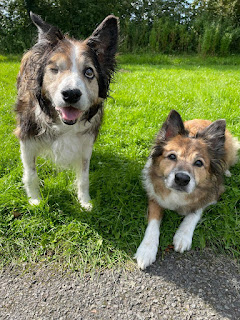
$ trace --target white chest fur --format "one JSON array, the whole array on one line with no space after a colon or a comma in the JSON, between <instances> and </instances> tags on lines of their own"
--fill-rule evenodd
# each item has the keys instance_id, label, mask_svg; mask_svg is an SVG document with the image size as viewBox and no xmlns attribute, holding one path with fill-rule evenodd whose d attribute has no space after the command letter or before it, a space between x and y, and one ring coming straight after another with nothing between
<instances>
[{"instance_id":1,"label":"white chest fur","mask_svg":"<svg viewBox=\"0 0 240 320\"><path fill-rule=\"evenodd\" d=\"M70 165L74 165L84 153L84 148L88 144L93 145L94 135L85 132L92 126L89 122L82 121L72 126L69 126L62 123L57 124L52 127L50 134L45 134L37 140L38 153L46 156L50 156L55 163L64 167L68 167Z\"/></svg>"}]
</instances>

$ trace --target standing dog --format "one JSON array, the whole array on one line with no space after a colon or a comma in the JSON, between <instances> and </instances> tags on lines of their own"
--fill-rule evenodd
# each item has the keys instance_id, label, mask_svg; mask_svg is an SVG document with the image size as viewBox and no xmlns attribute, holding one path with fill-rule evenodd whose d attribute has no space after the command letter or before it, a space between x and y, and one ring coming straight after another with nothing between
<instances>
[{"instance_id":1,"label":"standing dog","mask_svg":"<svg viewBox=\"0 0 240 320\"><path fill-rule=\"evenodd\" d=\"M21 155L24 171L23 180L30 204L39 204L40 198L39 185L35 162L38 155L44 153L51 155L54 161L66 167L72 166L76 169L77 177L78 198L82 206L87 209L91 208L89 192L89 166L93 145L100 127L103 113L103 101L107 97L110 81L113 75L115 66L115 55L117 50L118 36L118 19L112 15L108 16L97 28L90 37L83 41L78 41L63 35L59 29L46 23L38 16L31 13L31 19L38 29L38 41L23 57L17 82L18 94L16 107L18 126L15 133L20 140Z\"/></svg>"},{"instance_id":2,"label":"standing dog","mask_svg":"<svg viewBox=\"0 0 240 320\"><path fill-rule=\"evenodd\" d=\"M207 120L192 120L184 123L178 113L174 110L172 110L157 136L155 144L143 171L144 185L148 195L149 200L148 209L148 226L146 230L144 238L135 255L139 268L144 269L155 261L158 248L160 231L159 231L164 209L175 210L180 214L185 216L173 239L175 251L182 252L191 248L193 234L196 226L201 217L203 210L210 205L216 203L221 193L224 191L223 180L224 173L230 175L228 168L237 162L237 153L239 146L237 139L232 137L230 133L226 129L226 124L225 120L218 120L212 123Z\"/></svg>"}]
</instances>

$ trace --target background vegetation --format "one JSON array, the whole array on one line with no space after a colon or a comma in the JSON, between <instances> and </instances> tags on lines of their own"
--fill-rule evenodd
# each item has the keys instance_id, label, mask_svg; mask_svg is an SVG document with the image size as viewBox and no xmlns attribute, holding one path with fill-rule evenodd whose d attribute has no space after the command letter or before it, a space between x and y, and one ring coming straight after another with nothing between
<instances>
[{"instance_id":1,"label":"background vegetation","mask_svg":"<svg viewBox=\"0 0 240 320\"><path fill-rule=\"evenodd\" d=\"M144 235L146 224L147 199L141 183L141 172L148 156L151 144L155 136L169 112L173 108L180 112L184 120L202 117L211 120L226 118L228 128L236 137L240 138L240 116L239 112L240 98L239 57L230 57L226 58L155 55L151 54L138 55L126 54L119 58L119 70L111 87L111 95L106 104L104 122L94 148L90 171L90 192L94 207L91 213L82 210L77 200L74 184L74 174L69 170L61 171L46 159L39 158L37 168L41 183L42 203L37 207L29 206L22 182L22 167L19 151L19 144L13 133L15 122L13 108L16 92L16 76L19 69L19 59L12 56L0 57L0 138L1 142L0 171L0 264L38 262L57 263L65 267L83 271L96 268L116 266L130 262ZM225 179L226 191L219 202L205 210L203 217L194 234L193 243L193 250L207 246L229 254L235 258L240 258L240 163L231 169L232 177ZM160 245L160 254L165 255L182 218L174 212L167 211L161 228Z\"/></svg>"},{"instance_id":2,"label":"background vegetation","mask_svg":"<svg viewBox=\"0 0 240 320\"><path fill-rule=\"evenodd\" d=\"M2 0L0 4L0 53L21 53L32 45L36 33L35 28L30 21L29 16L30 10L40 15L50 23L57 25L60 29L77 38L86 37L90 35L94 27L104 19L107 15L112 13L120 17L121 29L121 52L144 52L149 51L159 53L200 53L204 55L225 55L235 53L240 53L240 0L135 0L131 1L97 0Z\"/></svg>"}]
</instances>

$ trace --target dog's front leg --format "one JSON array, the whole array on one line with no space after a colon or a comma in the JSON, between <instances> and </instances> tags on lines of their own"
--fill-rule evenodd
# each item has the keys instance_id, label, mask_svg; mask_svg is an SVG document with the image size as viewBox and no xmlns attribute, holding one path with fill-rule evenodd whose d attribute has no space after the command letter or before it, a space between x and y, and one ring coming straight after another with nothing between
<instances>
[{"instance_id":1,"label":"dog's front leg","mask_svg":"<svg viewBox=\"0 0 240 320\"><path fill-rule=\"evenodd\" d=\"M88 137L83 144L81 157L80 162L77 167L76 170L77 184L78 194L78 198L81 205L81 206L87 210L91 210L92 209L92 205L90 202L91 199L89 193L89 171L90 161L92 153L93 144L94 140L93 137Z\"/></svg>"},{"instance_id":2,"label":"dog's front leg","mask_svg":"<svg viewBox=\"0 0 240 320\"><path fill-rule=\"evenodd\" d=\"M39 190L39 180L37 174L36 168L37 146L35 142L33 143L29 140L23 140L25 141L20 141L21 157L23 165L23 181L27 195L29 198L29 203L32 205L38 205L40 202L41 198Z\"/></svg>"},{"instance_id":3,"label":"dog's front leg","mask_svg":"<svg viewBox=\"0 0 240 320\"><path fill-rule=\"evenodd\" d=\"M182 253L187 250L190 250L191 248L193 234L197 224L199 221L202 215L203 210L199 208L196 212L188 214L183 220L174 236L173 241L175 251Z\"/></svg>"},{"instance_id":4,"label":"dog's front leg","mask_svg":"<svg viewBox=\"0 0 240 320\"><path fill-rule=\"evenodd\" d=\"M163 209L153 200L149 200L148 211L148 225L143 239L134 257L137 261L139 268L144 269L153 263L156 259L158 249L160 232L160 224L163 217Z\"/></svg>"}]
</instances>

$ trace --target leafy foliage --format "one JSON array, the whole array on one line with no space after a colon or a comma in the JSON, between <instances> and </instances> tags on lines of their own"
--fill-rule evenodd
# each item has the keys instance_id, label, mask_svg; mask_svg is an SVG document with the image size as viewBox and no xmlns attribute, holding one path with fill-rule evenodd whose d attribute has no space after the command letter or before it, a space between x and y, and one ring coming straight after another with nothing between
<instances>
[{"instance_id":1,"label":"leafy foliage","mask_svg":"<svg viewBox=\"0 0 240 320\"><path fill-rule=\"evenodd\" d=\"M91 0L41 0L15 0L11 1L2 0L0 6L0 51L7 53L20 53L30 47L36 34L36 31L29 19L29 12L32 11L40 15L50 23L56 25L64 32L76 38L81 38L89 36L95 27L109 14L115 14L120 18L121 28L121 52L153 51L157 53L196 52L203 54L215 54L226 55L230 53L240 53L240 5L238 0L231 1L227 0L197 0L193 1L167 0L143 0L127 1L101 0L97 1Z\"/></svg>"}]
</instances>

